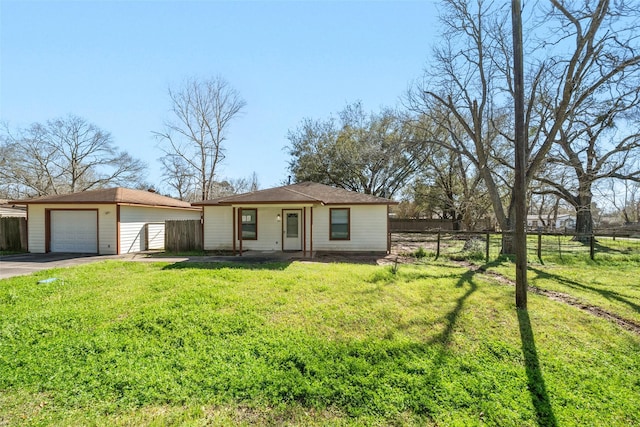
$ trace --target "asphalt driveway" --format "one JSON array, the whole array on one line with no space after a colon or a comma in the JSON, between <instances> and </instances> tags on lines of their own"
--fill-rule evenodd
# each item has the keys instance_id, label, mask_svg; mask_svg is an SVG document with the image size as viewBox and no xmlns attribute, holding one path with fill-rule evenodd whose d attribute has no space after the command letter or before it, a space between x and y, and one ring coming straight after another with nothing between
<instances>
[{"instance_id":1,"label":"asphalt driveway","mask_svg":"<svg viewBox=\"0 0 640 427\"><path fill-rule=\"evenodd\" d=\"M110 259L122 259L122 256L116 256L88 254L51 253L41 254L34 254L29 253L25 254L0 256L0 279L7 278L20 275L24 275L47 269L72 266Z\"/></svg>"}]
</instances>

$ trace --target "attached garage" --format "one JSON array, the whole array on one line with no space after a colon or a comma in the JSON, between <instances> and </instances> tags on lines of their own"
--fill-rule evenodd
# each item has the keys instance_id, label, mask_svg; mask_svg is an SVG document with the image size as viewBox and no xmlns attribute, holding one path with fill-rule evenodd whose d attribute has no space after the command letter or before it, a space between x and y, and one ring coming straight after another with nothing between
<instances>
[{"instance_id":1,"label":"attached garage","mask_svg":"<svg viewBox=\"0 0 640 427\"><path fill-rule=\"evenodd\" d=\"M77 253L98 253L98 210L48 210L49 220L50 225L49 229L50 237L49 241L50 245L49 251L54 252Z\"/></svg>"},{"instance_id":2,"label":"attached garage","mask_svg":"<svg viewBox=\"0 0 640 427\"><path fill-rule=\"evenodd\" d=\"M76 253L121 254L164 248L164 225L166 220L201 220L201 208L193 207L188 203L147 191L122 188L111 188L57 196L48 196L35 199L16 201L11 202L27 205L28 251L34 253L57 252Z\"/></svg>"}]
</instances>

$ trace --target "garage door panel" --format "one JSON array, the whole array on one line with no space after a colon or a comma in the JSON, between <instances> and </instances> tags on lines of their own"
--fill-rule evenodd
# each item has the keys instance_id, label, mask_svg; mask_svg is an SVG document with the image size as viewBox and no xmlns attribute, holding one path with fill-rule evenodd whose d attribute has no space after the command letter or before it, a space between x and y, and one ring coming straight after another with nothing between
<instances>
[{"instance_id":1,"label":"garage door panel","mask_svg":"<svg viewBox=\"0 0 640 427\"><path fill-rule=\"evenodd\" d=\"M51 212L51 239L50 248L51 252L92 253L98 253L98 247L97 216L97 211L67 210L57 210Z\"/></svg>"}]
</instances>

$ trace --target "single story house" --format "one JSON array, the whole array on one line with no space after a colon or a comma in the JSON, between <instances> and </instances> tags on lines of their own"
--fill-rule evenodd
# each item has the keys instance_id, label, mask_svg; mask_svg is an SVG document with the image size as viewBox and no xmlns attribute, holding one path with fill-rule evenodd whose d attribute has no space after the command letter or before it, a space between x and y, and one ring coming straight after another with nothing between
<instances>
[{"instance_id":1,"label":"single story house","mask_svg":"<svg viewBox=\"0 0 640 427\"><path fill-rule=\"evenodd\" d=\"M56 195L10 202L27 205L28 250L33 253L61 252L78 253L119 254L138 252L143 250L164 248L164 221L169 220L201 220L201 209L193 207L188 203L148 191L123 188L118 187L88 191L63 195Z\"/></svg>"},{"instance_id":2,"label":"single story house","mask_svg":"<svg viewBox=\"0 0 640 427\"><path fill-rule=\"evenodd\" d=\"M320 251L388 252L390 248L389 205L397 203L391 200L311 182L305 182L194 203L193 206L203 206L204 249L234 251L252 250L261 251L302 251L304 255Z\"/></svg>"},{"instance_id":3,"label":"single story house","mask_svg":"<svg viewBox=\"0 0 640 427\"><path fill-rule=\"evenodd\" d=\"M559 214L554 218L552 214L547 214L547 216L541 215L527 215L527 227L531 230L545 230L549 231L562 230L575 230L576 224L575 215L567 214Z\"/></svg>"}]
</instances>

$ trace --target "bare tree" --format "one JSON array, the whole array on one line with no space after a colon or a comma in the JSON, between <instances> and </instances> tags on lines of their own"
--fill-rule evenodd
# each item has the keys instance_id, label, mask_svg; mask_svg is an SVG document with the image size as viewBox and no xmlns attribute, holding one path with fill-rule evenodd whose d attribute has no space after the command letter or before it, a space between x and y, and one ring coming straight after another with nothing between
<instances>
[{"instance_id":1,"label":"bare tree","mask_svg":"<svg viewBox=\"0 0 640 427\"><path fill-rule=\"evenodd\" d=\"M188 164L183 157L175 154L166 154L159 159L163 166L163 180L169 187L173 191L177 192L177 197L181 200L190 200L194 201L198 199L197 182L197 178L194 170L190 168Z\"/></svg>"},{"instance_id":2,"label":"bare tree","mask_svg":"<svg viewBox=\"0 0 640 427\"><path fill-rule=\"evenodd\" d=\"M422 213L426 213L430 217L434 216L444 219L452 219L454 226L454 230L475 230L481 223L483 228L486 227L486 219L491 207L483 180L472 162L459 153L436 146L430 150L428 156L414 181L408 187L408 193Z\"/></svg>"},{"instance_id":3,"label":"bare tree","mask_svg":"<svg viewBox=\"0 0 640 427\"><path fill-rule=\"evenodd\" d=\"M513 200L505 207L513 180L512 147L509 143L506 123L510 120L511 109L499 95L508 93L506 86L511 78L510 62L511 52L506 23L507 15L506 10L492 8L492 3L479 0L473 4L463 0L443 0L443 12L440 18L443 25L443 40L433 51L433 60L426 71L423 79L409 95L409 105L418 115L416 125L432 122L438 124L439 129L430 135L430 142L465 157L470 160L484 182L498 223L503 230L511 230L513 217ZM513 253L510 239L503 242L503 252Z\"/></svg>"},{"instance_id":4,"label":"bare tree","mask_svg":"<svg viewBox=\"0 0 640 427\"><path fill-rule=\"evenodd\" d=\"M601 186L600 190L602 198L607 200L619 215L621 220L626 224L640 223L640 182L636 182L628 180L621 181L614 179L610 179L606 181L606 186Z\"/></svg>"},{"instance_id":5,"label":"bare tree","mask_svg":"<svg viewBox=\"0 0 640 427\"><path fill-rule=\"evenodd\" d=\"M560 96L555 86L540 87L546 92L538 96L543 134L554 143L550 158L538 179L552 188L551 192L569 202L576 209L576 231L580 234L589 235L593 229L592 207L594 183L609 178L640 181L640 171L624 168L637 160L640 149L640 133L638 129L640 109L640 45L637 33L637 17L640 12L637 6L603 0L578 5L568 2L552 0L554 8L547 14L558 24L554 29L563 45L572 40L575 52L570 61L564 61L560 54L550 54L547 67L551 76L566 75L564 90L570 96ZM573 178L567 183L547 178L549 168L560 169ZM565 110L561 121L552 119L558 110ZM560 105L564 99L567 107Z\"/></svg>"},{"instance_id":6,"label":"bare tree","mask_svg":"<svg viewBox=\"0 0 640 427\"><path fill-rule=\"evenodd\" d=\"M227 81L218 76L210 79L201 80L194 78L187 79L178 89L169 89L173 118L165 122L165 131L153 133L161 142L165 155L161 160L165 168L165 179L173 187L186 185L185 175L194 176L199 196L202 200L212 198L214 184L217 178L217 168L226 156L224 144L227 139L230 123L242 110L246 104L237 91L231 87ZM180 194L185 193L181 187Z\"/></svg>"},{"instance_id":7,"label":"bare tree","mask_svg":"<svg viewBox=\"0 0 640 427\"><path fill-rule=\"evenodd\" d=\"M142 181L146 167L142 161L132 158L126 151L119 151L113 142L111 135L80 117L70 116L49 121L45 124L35 123L25 129L19 129L14 132L5 126L2 144L3 157L8 157L7 167L0 170L0 178L7 183L12 183L18 196L39 196L72 193L113 185L138 186Z\"/></svg>"},{"instance_id":8,"label":"bare tree","mask_svg":"<svg viewBox=\"0 0 640 427\"><path fill-rule=\"evenodd\" d=\"M257 175L254 171L251 176L247 178L241 178L225 179L215 182L213 188L213 197L215 198L256 191L258 190L260 186Z\"/></svg>"},{"instance_id":9,"label":"bare tree","mask_svg":"<svg viewBox=\"0 0 640 427\"><path fill-rule=\"evenodd\" d=\"M434 60L421 83L409 96L410 105L417 112L427 116L450 131L451 139L436 139L431 142L461 153L474 162L486 184L498 223L503 230L512 230L515 217L515 194L512 179L504 180L506 169L513 170L513 154L514 134L511 105L514 94L514 80L511 68L512 48L505 30L506 10L492 1L445 0L442 20L445 29L443 42L434 50ZM624 2L601 0L576 3L552 0L553 7L545 13L542 20L529 29L525 47L528 70L526 74L525 127L528 133L525 184L527 188L547 163L550 151L559 142L575 120L594 98L601 103L613 103L620 95L638 87L635 76L638 63L632 21L622 18L631 12ZM514 253L510 241L503 240L503 252Z\"/></svg>"}]
</instances>

